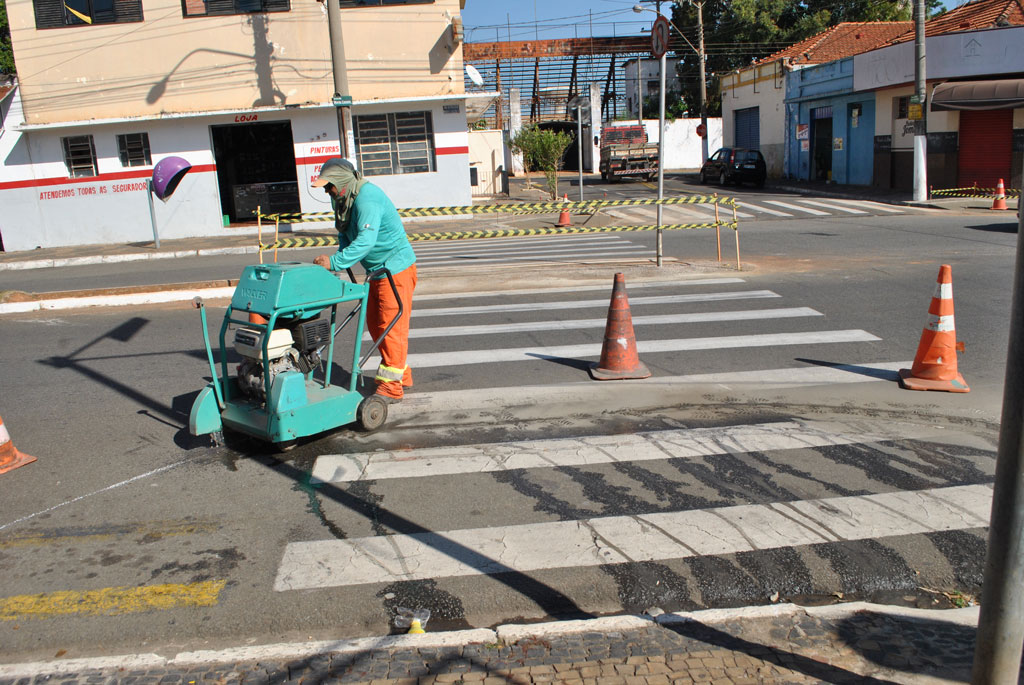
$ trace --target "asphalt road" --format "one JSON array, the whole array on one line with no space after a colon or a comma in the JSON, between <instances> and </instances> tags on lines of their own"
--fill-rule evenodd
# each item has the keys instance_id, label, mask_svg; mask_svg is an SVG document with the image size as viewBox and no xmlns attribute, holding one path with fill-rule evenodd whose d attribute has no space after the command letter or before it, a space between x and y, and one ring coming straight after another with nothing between
<instances>
[{"instance_id":1,"label":"asphalt road","mask_svg":"<svg viewBox=\"0 0 1024 685\"><path fill-rule=\"evenodd\" d=\"M433 629L493 625L507 620L767 603L781 598L812 602L859 598L929 606L978 591L986 528L968 509L984 510L984 488L992 480L1016 238L1009 220L920 214L753 222L741 235L746 271L711 267L707 234L667 233L664 248L679 264L625 267L638 345L653 378L619 385L589 382L584 366L597 358L614 265L561 268L557 279L578 283L551 291L553 269L460 269L463 293L426 295L417 302L413 330L434 333L412 339L415 391L377 434L341 428L281 454L253 440L236 439L220 449L187 434L187 412L208 374L197 315L187 304L3 316L0 328L2 416L19 449L39 457L38 462L0 477L1 630L6 660L204 647L386 633L396 606L430 607ZM891 370L913 358L940 263L953 264L958 337L968 344L959 366L973 391L956 395L899 390ZM811 526L820 537L786 538L772 521L757 523L786 503L828 500L832 509L852 512L877 495L894 511L928 510L914 523L868 522L845 533L820 521ZM649 543L647 559L622 551L639 533L618 534L612 528L653 515L706 515L725 516L742 535L706 549L685 535L686 552ZM397 462L397 475L314 484L310 474L331 455ZM503 552L470 553L474 531L489 531ZM549 466L499 467L507 458L535 453L554 460ZM234 259L218 259L172 277L234 269ZM466 470L464 457L493 456L495 466ZM553 456L597 450L589 462L559 461ZM644 457L637 434L666 453ZM798 446L758 437L763 431L802 441ZM452 270L439 269L420 278L452 279ZM539 322L574 323L579 327L545 329ZM692 443L704 446L699 454L674 452ZM836 374L823 381L806 380L820 371ZM354 561L373 559L361 572Z\"/></svg>"}]
</instances>

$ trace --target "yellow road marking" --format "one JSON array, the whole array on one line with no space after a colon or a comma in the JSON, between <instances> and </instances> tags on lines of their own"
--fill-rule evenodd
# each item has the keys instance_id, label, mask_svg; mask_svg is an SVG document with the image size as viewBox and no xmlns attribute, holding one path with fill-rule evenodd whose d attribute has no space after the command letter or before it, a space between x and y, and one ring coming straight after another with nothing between
<instances>
[{"instance_id":1,"label":"yellow road marking","mask_svg":"<svg viewBox=\"0 0 1024 685\"><path fill-rule=\"evenodd\" d=\"M0 599L0 620L42 619L68 615L111 616L122 614L182 607L195 607L216 606L219 593L226 585L226 580L214 580L188 584L168 584L138 587L113 587L90 591L62 591L32 595L19 595Z\"/></svg>"}]
</instances>

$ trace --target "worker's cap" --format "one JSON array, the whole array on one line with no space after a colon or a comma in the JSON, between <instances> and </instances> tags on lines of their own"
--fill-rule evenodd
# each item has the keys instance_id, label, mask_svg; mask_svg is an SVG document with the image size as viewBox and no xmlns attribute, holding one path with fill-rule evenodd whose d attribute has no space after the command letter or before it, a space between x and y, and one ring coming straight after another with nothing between
<instances>
[{"instance_id":1,"label":"worker's cap","mask_svg":"<svg viewBox=\"0 0 1024 685\"><path fill-rule=\"evenodd\" d=\"M355 174L355 168L347 159L340 158L332 158L326 161L322 166L317 179L312 183L312 187L323 187L334 182L330 181L333 174L343 170L351 174Z\"/></svg>"}]
</instances>

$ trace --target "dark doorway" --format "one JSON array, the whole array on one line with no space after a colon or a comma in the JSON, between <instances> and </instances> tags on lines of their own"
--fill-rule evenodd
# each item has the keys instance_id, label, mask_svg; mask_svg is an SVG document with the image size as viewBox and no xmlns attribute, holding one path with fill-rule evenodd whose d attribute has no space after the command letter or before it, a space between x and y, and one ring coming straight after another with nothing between
<instances>
[{"instance_id":1,"label":"dark doorway","mask_svg":"<svg viewBox=\"0 0 1024 685\"><path fill-rule=\"evenodd\" d=\"M210 126L221 202L225 225L232 223L255 222L257 207L262 214L281 213L298 213L300 209L293 141L290 122L251 123Z\"/></svg>"},{"instance_id":2,"label":"dark doorway","mask_svg":"<svg viewBox=\"0 0 1024 685\"><path fill-rule=\"evenodd\" d=\"M818 118L813 120L811 180L827 181L832 179L832 117Z\"/></svg>"}]
</instances>

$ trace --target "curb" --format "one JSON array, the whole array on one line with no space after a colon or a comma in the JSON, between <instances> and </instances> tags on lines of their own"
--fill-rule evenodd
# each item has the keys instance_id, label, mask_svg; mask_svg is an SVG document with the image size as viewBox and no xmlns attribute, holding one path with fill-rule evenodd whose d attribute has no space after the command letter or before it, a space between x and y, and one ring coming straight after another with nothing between
<instances>
[{"instance_id":1,"label":"curb","mask_svg":"<svg viewBox=\"0 0 1024 685\"><path fill-rule=\"evenodd\" d=\"M171 252L133 253L33 260L20 261L0 262L0 270L25 270L45 268L89 265L151 260L185 258L201 256L210 256L240 254L252 254L258 252L258 246L250 247L233 247L175 251Z\"/></svg>"},{"instance_id":2,"label":"curb","mask_svg":"<svg viewBox=\"0 0 1024 685\"><path fill-rule=\"evenodd\" d=\"M557 621L534 624L505 624L492 629L474 629L416 635L392 635L376 637L278 644L180 652L168 658L155 653L6 664L0 664L0 679L76 673L93 670L161 668L174 666L300 659L325 654L336 654L387 649L412 649L450 647L476 643L514 643L525 639L551 637L587 632L624 632L644 629L648 627L693 622L712 625L737 620L776 620L802 613L836 620L864 612L916 618L933 618L938 612L946 619L961 625L976 626L980 608L929 610L859 602L805 608L792 603L664 614L654 617L643 615L622 615L570 621Z\"/></svg>"}]
</instances>

